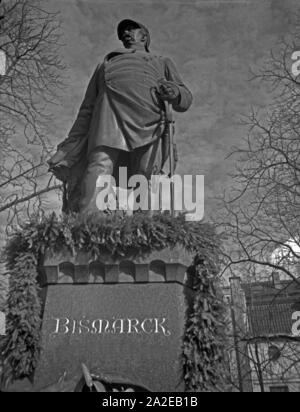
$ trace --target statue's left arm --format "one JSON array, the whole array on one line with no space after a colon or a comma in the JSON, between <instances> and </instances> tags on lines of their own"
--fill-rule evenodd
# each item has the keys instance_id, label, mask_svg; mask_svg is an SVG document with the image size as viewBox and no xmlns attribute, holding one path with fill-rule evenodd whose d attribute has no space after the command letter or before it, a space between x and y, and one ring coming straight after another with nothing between
<instances>
[{"instance_id":1,"label":"statue's left arm","mask_svg":"<svg viewBox=\"0 0 300 412\"><path fill-rule=\"evenodd\" d=\"M175 83L179 90L179 96L177 100L172 103L173 109L178 112L184 112L188 110L192 103L193 97L191 92L184 83L173 61L169 58L165 58L165 74L166 80Z\"/></svg>"}]
</instances>

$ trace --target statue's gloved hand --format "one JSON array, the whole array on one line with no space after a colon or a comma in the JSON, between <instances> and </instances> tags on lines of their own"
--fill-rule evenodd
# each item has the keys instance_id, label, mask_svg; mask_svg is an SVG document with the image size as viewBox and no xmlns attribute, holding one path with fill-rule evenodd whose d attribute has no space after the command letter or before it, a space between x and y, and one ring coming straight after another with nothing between
<instances>
[{"instance_id":1,"label":"statue's gloved hand","mask_svg":"<svg viewBox=\"0 0 300 412\"><path fill-rule=\"evenodd\" d=\"M163 80L162 79L159 83L159 87L158 92L161 99L171 102L171 103L177 101L180 97L180 92L179 88L174 82Z\"/></svg>"},{"instance_id":2,"label":"statue's gloved hand","mask_svg":"<svg viewBox=\"0 0 300 412\"><path fill-rule=\"evenodd\" d=\"M59 150L47 161L47 162L49 166L49 171L55 175L58 179L62 181L66 181L69 175L69 166L67 161L65 158L65 153Z\"/></svg>"},{"instance_id":3,"label":"statue's gloved hand","mask_svg":"<svg viewBox=\"0 0 300 412\"><path fill-rule=\"evenodd\" d=\"M66 161L65 158L66 157L65 153L60 150L58 150L47 162L49 166L50 169L52 169L56 167L63 166L67 167L68 166Z\"/></svg>"}]
</instances>

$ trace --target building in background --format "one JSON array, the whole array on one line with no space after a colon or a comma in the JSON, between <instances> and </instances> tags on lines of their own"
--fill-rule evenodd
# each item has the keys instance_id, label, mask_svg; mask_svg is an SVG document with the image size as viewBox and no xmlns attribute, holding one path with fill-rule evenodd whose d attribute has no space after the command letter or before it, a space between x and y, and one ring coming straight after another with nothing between
<instances>
[{"instance_id":1,"label":"building in background","mask_svg":"<svg viewBox=\"0 0 300 412\"><path fill-rule=\"evenodd\" d=\"M296 280L280 280L279 275L275 273L271 281L246 283L241 283L239 278L230 278L230 287L223 289L231 307L230 320L230 375L235 390L246 392L300 392L300 283Z\"/></svg>"}]
</instances>

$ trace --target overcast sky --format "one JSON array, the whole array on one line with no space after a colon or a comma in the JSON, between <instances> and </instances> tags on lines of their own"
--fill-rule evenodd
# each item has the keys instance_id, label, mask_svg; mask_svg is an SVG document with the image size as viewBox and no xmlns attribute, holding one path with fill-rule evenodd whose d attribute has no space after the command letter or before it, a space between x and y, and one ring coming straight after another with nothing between
<instances>
[{"instance_id":1,"label":"overcast sky","mask_svg":"<svg viewBox=\"0 0 300 412\"><path fill-rule=\"evenodd\" d=\"M231 183L229 173L234 168L234 159L227 157L233 146L241 145L246 131L240 124L241 116L250 113L250 107L265 108L270 101L270 93L258 83L249 81L251 77L250 68L258 69L282 36L291 29L291 18L300 8L300 0L247 0L243 1L219 0L161 0L157 1L149 0L42 0L43 7L52 11L59 11L62 24L62 43L61 54L69 69L65 72L66 88L62 96L60 105L52 109L55 119L52 128L52 139L54 146L65 138L75 118L90 77L98 63L102 61L106 53L120 46L116 33L116 27L119 21L125 18L137 19L148 27L151 33L151 52L171 57L175 61L182 76L194 94L194 104L187 113L177 115L176 137L180 158L177 172L181 174L203 174L205 178L205 212L207 217L214 204L213 197L218 195ZM48 210L60 210L62 204L52 192L47 198ZM4 230L0 232L0 245L4 237ZM5 215L1 215L0 224L4 223Z\"/></svg>"},{"instance_id":2,"label":"overcast sky","mask_svg":"<svg viewBox=\"0 0 300 412\"><path fill-rule=\"evenodd\" d=\"M233 146L241 144L245 131L239 124L241 115L249 113L251 105L258 108L266 107L270 99L269 93L257 83L248 81L251 77L249 69L258 67L278 41L290 28L290 15L295 13L300 7L299 0L247 0L243 1L215 0L192 1L164 0L155 1L149 0L132 1L118 0L45 0L45 7L61 13L64 46L61 51L68 68L67 76L67 87L61 102L61 106L55 109L55 123L52 128L53 142L57 143L65 138L74 120L88 81L96 65L101 62L106 53L120 46L116 33L117 23L124 18L137 19L149 28L151 35L151 51L170 57L175 61L182 76L194 95L193 107L186 113L177 115L177 125L176 138L178 144L180 159L177 172L189 174L204 174L206 183L206 199L215 196L230 183L228 172L232 170L234 159L225 159Z\"/></svg>"}]
</instances>

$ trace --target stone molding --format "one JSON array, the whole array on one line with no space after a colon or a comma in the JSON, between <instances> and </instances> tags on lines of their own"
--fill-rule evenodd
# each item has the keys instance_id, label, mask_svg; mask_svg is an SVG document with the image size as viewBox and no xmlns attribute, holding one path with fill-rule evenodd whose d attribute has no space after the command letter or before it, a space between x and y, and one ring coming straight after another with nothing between
<instances>
[{"instance_id":1,"label":"stone molding","mask_svg":"<svg viewBox=\"0 0 300 412\"><path fill-rule=\"evenodd\" d=\"M193 256L184 249L179 247L165 249L143 256L115 258L108 254L95 261L91 259L89 255L82 252L73 255L66 249L58 253L53 254L47 253L44 260L44 265L39 269L40 275L39 279L42 287L47 285L60 284L101 284L134 283L159 283L174 282L186 284L186 270L193 262Z\"/></svg>"}]
</instances>

